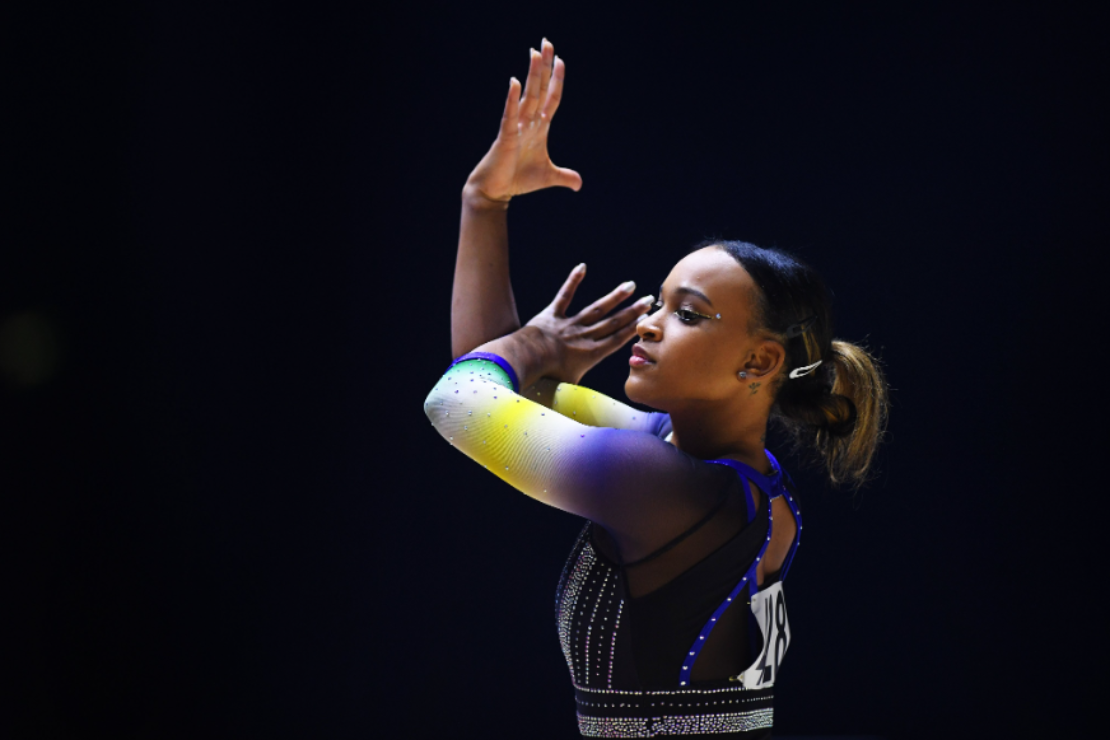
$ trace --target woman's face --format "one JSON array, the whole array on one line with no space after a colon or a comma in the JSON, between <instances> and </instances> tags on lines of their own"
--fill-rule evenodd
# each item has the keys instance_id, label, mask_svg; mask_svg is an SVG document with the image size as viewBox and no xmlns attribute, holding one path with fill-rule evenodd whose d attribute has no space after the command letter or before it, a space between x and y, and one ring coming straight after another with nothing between
<instances>
[{"instance_id":1,"label":"woman's face","mask_svg":"<svg viewBox=\"0 0 1110 740\"><path fill-rule=\"evenodd\" d=\"M662 285L657 301L662 301L662 307L645 316L638 326L639 341L634 344L625 390L630 400L666 411L701 402L713 403L735 398L737 394L749 395L748 385L757 381L770 392L769 382L781 365L781 355L776 361L775 341L753 337L749 332L753 308L752 296L757 287L748 272L734 259L718 247L707 247L689 254L676 264ZM751 377L740 380L738 372L746 369Z\"/></svg>"}]
</instances>

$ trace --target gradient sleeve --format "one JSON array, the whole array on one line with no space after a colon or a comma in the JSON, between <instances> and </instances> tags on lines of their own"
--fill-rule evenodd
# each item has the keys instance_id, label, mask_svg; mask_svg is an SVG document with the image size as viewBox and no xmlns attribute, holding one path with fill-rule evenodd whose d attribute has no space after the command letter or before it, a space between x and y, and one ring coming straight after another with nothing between
<instances>
[{"instance_id":1,"label":"gradient sleeve","mask_svg":"<svg viewBox=\"0 0 1110 740\"><path fill-rule=\"evenodd\" d=\"M671 431L669 414L657 412L644 412L599 392L586 387L544 378L522 392L524 396L561 414L588 426L617 428L650 433L664 439Z\"/></svg>"},{"instance_id":2,"label":"gradient sleeve","mask_svg":"<svg viewBox=\"0 0 1110 740\"><path fill-rule=\"evenodd\" d=\"M564 408L572 411L566 415L513 391L514 381L498 363L484 359L465 359L452 365L426 397L424 411L435 428L450 444L519 491L553 507L583 516L621 531L633 532L654 517L687 514L691 507L704 512L721 486L715 468L681 451L649 431L586 425L575 418L580 414L595 422L604 416L592 404L599 399L581 398L576 390ZM577 414L579 400L587 401Z\"/></svg>"}]
</instances>

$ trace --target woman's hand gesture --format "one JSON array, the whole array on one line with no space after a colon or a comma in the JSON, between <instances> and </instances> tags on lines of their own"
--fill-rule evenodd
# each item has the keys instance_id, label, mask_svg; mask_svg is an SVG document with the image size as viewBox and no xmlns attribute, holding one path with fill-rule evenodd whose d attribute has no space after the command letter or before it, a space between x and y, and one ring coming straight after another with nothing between
<instances>
[{"instance_id":1,"label":"woman's hand gesture","mask_svg":"<svg viewBox=\"0 0 1110 740\"><path fill-rule=\"evenodd\" d=\"M606 357L618 350L637 334L638 319L649 311L653 296L649 295L610 315L616 306L631 295L636 286L630 280L591 304L574 316L568 317L566 312L585 273L585 264L573 269L551 304L526 324L540 330L544 336L544 346L549 348L552 355L544 376L558 381L578 384L585 373Z\"/></svg>"},{"instance_id":2,"label":"woman's hand gesture","mask_svg":"<svg viewBox=\"0 0 1110 740\"><path fill-rule=\"evenodd\" d=\"M529 73L522 97L520 91L520 81L512 77L498 136L491 148L468 177L465 190L490 200L507 202L514 196L554 186L568 187L576 191L581 188L582 178L576 171L555 166L549 157L547 142L551 121L560 103L566 66L554 53L553 45L544 38L540 52L531 49Z\"/></svg>"}]
</instances>

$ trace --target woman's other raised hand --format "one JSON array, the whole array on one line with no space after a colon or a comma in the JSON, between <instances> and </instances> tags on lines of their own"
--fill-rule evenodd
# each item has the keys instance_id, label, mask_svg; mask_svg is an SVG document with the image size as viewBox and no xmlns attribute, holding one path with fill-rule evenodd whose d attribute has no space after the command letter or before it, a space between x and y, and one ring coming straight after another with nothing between
<instances>
[{"instance_id":1,"label":"woman's other raised hand","mask_svg":"<svg viewBox=\"0 0 1110 740\"><path fill-rule=\"evenodd\" d=\"M636 335L640 317L647 313L653 300L653 295L645 296L622 309L614 311L618 305L633 294L636 285L630 280L570 317L566 313L578 287L585 276L585 263L573 269L551 304L529 321L526 326L542 331L550 356L544 376L558 381L578 384L583 376L600 361L618 350Z\"/></svg>"},{"instance_id":2,"label":"woman's other raised hand","mask_svg":"<svg viewBox=\"0 0 1110 740\"><path fill-rule=\"evenodd\" d=\"M498 135L490 149L468 177L465 191L489 200L507 202L514 196L554 186L567 187L577 191L582 186L582 178L575 170L555 166L548 153L548 137L551 121L560 103L565 75L565 63L555 55L553 45L544 38L539 52L530 50L530 67L522 96L519 82L514 76L511 80Z\"/></svg>"}]
</instances>

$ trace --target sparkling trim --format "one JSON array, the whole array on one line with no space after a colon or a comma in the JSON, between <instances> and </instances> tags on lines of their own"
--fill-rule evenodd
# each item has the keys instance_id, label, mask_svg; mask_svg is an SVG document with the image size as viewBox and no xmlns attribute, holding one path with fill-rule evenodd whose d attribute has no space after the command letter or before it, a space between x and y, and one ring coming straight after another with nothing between
<instances>
[{"instance_id":1,"label":"sparkling trim","mask_svg":"<svg viewBox=\"0 0 1110 740\"><path fill-rule=\"evenodd\" d=\"M618 604L618 610L614 622L614 626L610 649L610 656L608 670L608 688L612 690L612 678L613 666L615 658L615 647L617 639L617 634L619 629L620 619L623 610L624 600L622 599Z\"/></svg>"},{"instance_id":2,"label":"sparkling trim","mask_svg":"<svg viewBox=\"0 0 1110 740\"><path fill-rule=\"evenodd\" d=\"M649 718L618 718L578 715L579 728L582 735L589 737L622 738L637 738L673 735L732 733L773 727L773 709L760 709L747 712L685 716L665 716Z\"/></svg>"},{"instance_id":3,"label":"sparkling trim","mask_svg":"<svg viewBox=\"0 0 1110 740\"><path fill-rule=\"evenodd\" d=\"M649 729L650 720L637 718L602 718L585 716L578 714L579 731L583 736L590 737L617 738L638 738L651 737L653 733Z\"/></svg>"},{"instance_id":4,"label":"sparkling trim","mask_svg":"<svg viewBox=\"0 0 1110 740\"><path fill-rule=\"evenodd\" d=\"M696 695L707 695L740 692L748 691L740 686L733 686L711 689L697 689L643 690L621 690L593 688L579 685L575 683L573 687L579 691L590 693L635 696L671 696L678 697Z\"/></svg>"},{"instance_id":5,"label":"sparkling trim","mask_svg":"<svg viewBox=\"0 0 1110 740\"><path fill-rule=\"evenodd\" d=\"M571 551L566 560L557 585L555 602L556 616L560 612L563 594L569 576L577 560L580 549L587 538L590 531L591 523L587 522L579 534L574 546Z\"/></svg>"},{"instance_id":6,"label":"sparkling trim","mask_svg":"<svg viewBox=\"0 0 1110 740\"><path fill-rule=\"evenodd\" d=\"M666 735L722 733L737 732L768 728L773 727L773 709L762 709L747 712L713 715L699 715L691 717L662 717L655 727L655 734Z\"/></svg>"},{"instance_id":7,"label":"sparkling trim","mask_svg":"<svg viewBox=\"0 0 1110 740\"><path fill-rule=\"evenodd\" d=\"M604 575L603 581L599 587L597 597L587 630L585 645L585 664L586 672L584 677L587 683L589 682L589 672L590 668L589 657L589 649L592 632L597 613L605 594L606 587L610 573L607 571ZM601 646L600 642L603 638L599 634L599 652Z\"/></svg>"},{"instance_id":8,"label":"sparkling trim","mask_svg":"<svg viewBox=\"0 0 1110 740\"><path fill-rule=\"evenodd\" d=\"M568 578L560 600L557 615L557 625L560 642L571 673L572 678L577 684L578 678L574 670L572 651L572 623L576 609L577 602L584 586L596 562L597 558L591 545L587 543L582 549Z\"/></svg>"},{"instance_id":9,"label":"sparkling trim","mask_svg":"<svg viewBox=\"0 0 1110 740\"><path fill-rule=\"evenodd\" d=\"M723 710L727 707L734 710L742 708L729 705L741 705L755 703L761 703L765 704L771 701L771 696L765 692L749 696L741 696L737 698L704 698L699 701L658 701L646 702L642 700L638 702L630 699L619 701L622 697L616 697L602 701L587 701L579 697L575 699L580 707L591 707L599 709L630 709L646 707L688 708L719 707ZM665 698L693 698L673 695ZM605 696L598 699L606 699ZM661 699L664 697L653 697Z\"/></svg>"}]
</instances>

